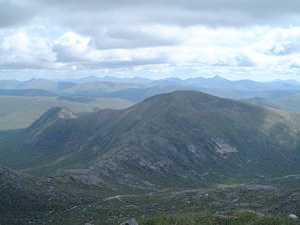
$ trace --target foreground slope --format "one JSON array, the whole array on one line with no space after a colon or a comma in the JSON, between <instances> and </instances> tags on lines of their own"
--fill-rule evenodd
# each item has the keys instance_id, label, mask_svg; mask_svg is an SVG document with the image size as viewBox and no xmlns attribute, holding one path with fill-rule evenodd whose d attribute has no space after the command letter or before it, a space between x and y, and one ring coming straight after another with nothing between
<instances>
[{"instance_id":1,"label":"foreground slope","mask_svg":"<svg viewBox=\"0 0 300 225\"><path fill-rule=\"evenodd\" d=\"M74 222L80 218L84 222L84 208L87 208L91 204L103 199L104 197L114 193L112 190L102 187L89 186L73 180L68 177L50 177L46 178L40 177L35 177L11 170L0 166L0 224L8 225L15 225L32 224L37 225L44 224L74 224ZM60 223L64 219L64 215L68 215L72 209L79 208L80 207L81 212L76 215L72 215L75 219L68 223L67 222L70 218L64 223Z\"/></svg>"},{"instance_id":2,"label":"foreground slope","mask_svg":"<svg viewBox=\"0 0 300 225\"><path fill-rule=\"evenodd\" d=\"M54 108L45 114L29 128L16 134L12 135L11 139L16 145L12 147L7 138L0 144L7 147L1 149L3 163L16 168L39 174L69 174L86 182L94 184L108 183L112 185L122 185L138 187L172 187L175 183L178 187L222 181L229 179L254 178L292 173L296 173L299 168L299 137L300 119L298 115L268 109L192 91L178 91L170 94L165 94L152 97L134 106L124 110L103 110L96 113L77 115L66 109ZM6 158L3 153L6 152Z\"/></svg>"},{"instance_id":3,"label":"foreground slope","mask_svg":"<svg viewBox=\"0 0 300 225\"><path fill-rule=\"evenodd\" d=\"M19 225L38 225L43 224L48 225L78 225L87 224L104 225L119 224L129 218L135 218L142 224L162 224L161 219L166 217L156 217L156 215L168 214L181 216L186 215L189 220L173 220L173 224L202 224L200 218L204 219L203 223L216 224L228 224L228 219L234 219L234 224L239 224L236 219L245 214L249 216L241 220L241 224L291 224L296 224L297 220L288 219L288 215L292 214L299 215L299 203L300 195L299 191L267 185L223 185L213 188L201 188L189 190L174 191L166 190L148 193L123 194L120 192L116 193L103 188L81 184L74 180L65 178L38 178L1 168L0 173L1 188L0 197L0 224ZM263 219L263 215L267 215L268 220ZM164 224L168 224L171 220L165 220ZM249 213L240 212L253 212L251 218Z\"/></svg>"}]
</instances>

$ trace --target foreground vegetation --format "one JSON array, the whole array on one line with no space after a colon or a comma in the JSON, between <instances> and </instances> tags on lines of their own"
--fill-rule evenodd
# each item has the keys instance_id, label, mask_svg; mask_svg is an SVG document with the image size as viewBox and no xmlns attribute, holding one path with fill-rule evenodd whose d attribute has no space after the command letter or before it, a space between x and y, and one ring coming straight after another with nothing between
<instances>
[{"instance_id":1,"label":"foreground vegetation","mask_svg":"<svg viewBox=\"0 0 300 225\"><path fill-rule=\"evenodd\" d=\"M141 221L141 225L294 225L298 224L297 221L286 217L279 217L264 216L258 215L254 213L247 212L245 213L240 213L234 214L230 216L205 216L197 215L165 216L159 216Z\"/></svg>"}]
</instances>

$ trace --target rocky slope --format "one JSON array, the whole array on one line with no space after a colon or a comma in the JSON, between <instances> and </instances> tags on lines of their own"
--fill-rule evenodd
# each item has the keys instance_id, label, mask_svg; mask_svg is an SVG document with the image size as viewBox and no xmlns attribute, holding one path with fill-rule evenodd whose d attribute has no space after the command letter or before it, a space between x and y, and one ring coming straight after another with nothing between
<instances>
[{"instance_id":1,"label":"rocky slope","mask_svg":"<svg viewBox=\"0 0 300 225\"><path fill-rule=\"evenodd\" d=\"M11 225L36 224L52 224L53 219L60 221L64 213L67 213L71 209L78 207L78 206L85 207L89 204L93 203L98 199L102 199L106 196L114 193L113 191L103 187L88 186L71 179L68 177L51 177L45 178L39 177L35 177L11 170L6 168L0 167L0 224Z\"/></svg>"}]
</instances>

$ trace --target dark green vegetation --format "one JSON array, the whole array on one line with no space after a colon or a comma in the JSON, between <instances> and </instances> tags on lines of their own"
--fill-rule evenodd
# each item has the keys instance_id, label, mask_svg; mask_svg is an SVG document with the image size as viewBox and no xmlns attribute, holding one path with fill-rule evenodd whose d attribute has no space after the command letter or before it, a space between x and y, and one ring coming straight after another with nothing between
<instances>
[{"instance_id":1,"label":"dark green vegetation","mask_svg":"<svg viewBox=\"0 0 300 225\"><path fill-rule=\"evenodd\" d=\"M22 172L16 172L6 169L0 169L0 225L16 224L79 225L89 222L95 225L117 224L132 216L143 224L176 224L181 225L192 224L250 224L256 225L296 224L286 217L290 214L300 215L300 203L299 179L300 169L299 143L300 119L299 115L261 107L246 103L221 98L194 91L178 91L153 97L126 109L118 110L110 109L78 114L67 108L55 107L45 113L28 128L14 131L4 131L0 133L0 165L9 167ZM256 214L243 213L250 211Z\"/></svg>"},{"instance_id":2,"label":"dark green vegetation","mask_svg":"<svg viewBox=\"0 0 300 225\"><path fill-rule=\"evenodd\" d=\"M106 193L108 193L108 189L101 187L88 186L66 177L59 177L55 178L51 177L47 178L40 178L27 175L4 168L0 168L0 224L7 225L13 224L17 225L28 224L52 224L51 220L56 217L57 214L67 212L71 208L77 205L85 205L95 200L95 198L102 197ZM113 193L113 191L109 189L109 193Z\"/></svg>"},{"instance_id":3,"label":"dark green vegetation","mask_svg":"<svg viewBox=\"0 0 300 225\"><path fill-rule=\"evenodd\" d=\"M104 187L85 185L68 177L48 178L35 178L10 171L6 169L1 169L0 177L1 181L0 204L0 224L8 225L39 224L60 225L82 225L88 222L95 225L108 225L117 224L129 218L135 217L141 224L166 225L170 224L187 225L202 224L206 222L211 225L228 224L291 225L296 224L293 220L286 218L290 214L299 215L300 203L300 190L283 189L277 186L261 185L225 185L208 188L177 190L167 190L152 192L121 194L125 191L110 190Z\"/></svg>"},{"instance_id":4,"label":"dark green vegetation","mask_svg":"<svg viewBox=\"0 0 300 225\"><path fill-rule=\"evenodd\" d=\"M294 220L286 218L278 217L274 217L258 216L253 213L238 213L233 215L227 216L199 216L195 215L175 216L162 216L143 221L141 224L144 225L202 225L295 225L297 224Z\"/></svg>"}]
</instances>

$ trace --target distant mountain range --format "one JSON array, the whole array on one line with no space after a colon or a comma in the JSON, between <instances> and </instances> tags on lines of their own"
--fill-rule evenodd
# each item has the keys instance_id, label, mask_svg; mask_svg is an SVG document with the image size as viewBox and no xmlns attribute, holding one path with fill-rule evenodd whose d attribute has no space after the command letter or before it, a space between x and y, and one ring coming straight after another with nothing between
<instances>
[{"instance_id":1,"label":"distant mountain range","mask_svg":"<svg viewBox=\"0 0 300 225\"><path fill-rule=\"evenodd\" d=\"M246 103L217 97L194 91L177 91L172 93L155 96L124 110L102 110L93 113L77 114L65 108L53 108L43 115L27 129L8 133L6 137L0 140L0 164L39 175L50 175L67 174L86 183L91 184L115 186L125 186L152 189L175 186L180 187L211 184L228 179L240 179L268 177L283 175L300 171L299 143L300 133L300 115L260 107Z\"/></svg>"},{"instance_id":2,"label":"distant mountain range","mask_svg":"<svg viewBox=\"0 0 300 225\"><path fill-rule=\"evenodd\" d=\"M0 95L15 95L20 96L24 90L24 96L28 95L29 89L31 94L37 95L39 89L42 96L45 95L88 97L115 97L137 102L158 94L171 92L178 90L191 90L200 91L222 97L237 99L241 99L254 98L258 97L263 98L284 97L299 93L300 89L300 83L292 80L278 80L267 82L259 82L248 80L231 81L218 76L210 78L194 78L182 80L183 79L173 78L158 80L152 80L140 78L123 78L105 77L101 78L95 77L88 77L77 80L55 81L54 80L36 79L25 81L5 80L0 81Z\"/></svg>"}]
</instances>

